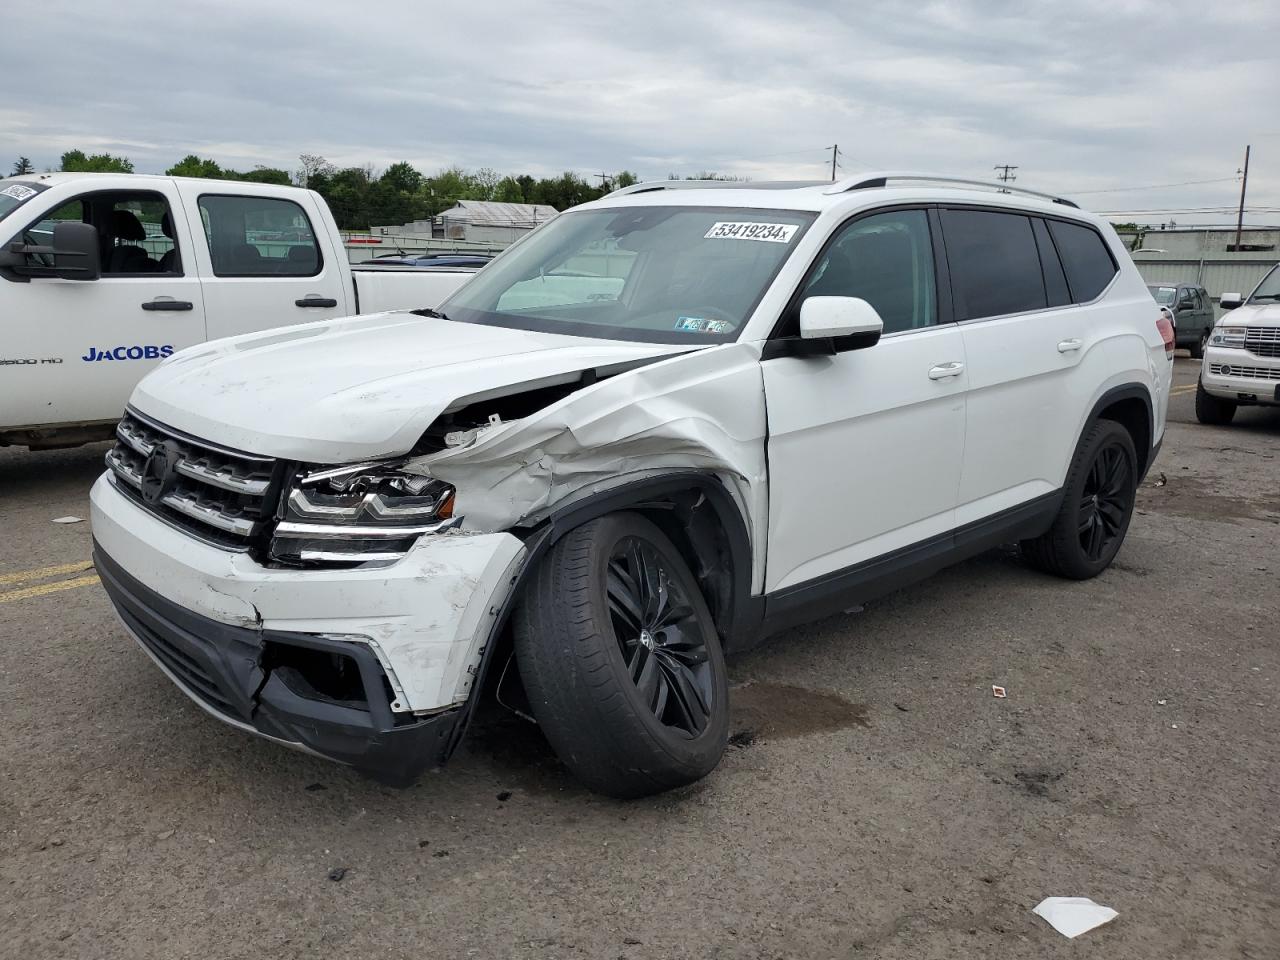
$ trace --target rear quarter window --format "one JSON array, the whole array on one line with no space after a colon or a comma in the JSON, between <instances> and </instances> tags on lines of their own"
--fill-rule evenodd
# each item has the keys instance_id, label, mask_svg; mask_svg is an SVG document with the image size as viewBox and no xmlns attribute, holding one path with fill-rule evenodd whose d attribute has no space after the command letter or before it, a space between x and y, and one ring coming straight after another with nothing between
<instances>
[{"instance_id":1,"label":"rear quarter window","mask_svg":"<svg viewBox=\"0 0 1280 960\"><path fill-rule=\"evenodd\" d=\"M1048 303L1040 259L1030 218L1020 214L979 210L943 210L941 215L953 290L962 319L978 319L1045 309Z\"/></svg>"},{"instance_id":2,"label":"rear quarter window","mask_svg":"<svg viewBox=\"0 0 1280 960\"><path fill-rule=\"evenodd\" d=\"M1051 220L1049 228L1061 259L1071 290L1073 302L1080 303L1091 301L1100 295L1116 275L1118 268L1101 236L1093 229L1083 225Z\"/></svg>"},{"instance_id":3,"label":"rear quarter window","mask_svg":"<svg viewBox=\"0 0 1280 960\"><path fill-rule=\"evenodd\" d=\"M250 196L202 195L198 201L215 275L221 277L273 276L278 277L306 277L318 275L322 267L322 255L309 219L302 207L292 201L276 198Z\"/></svg>"}]
</instances>

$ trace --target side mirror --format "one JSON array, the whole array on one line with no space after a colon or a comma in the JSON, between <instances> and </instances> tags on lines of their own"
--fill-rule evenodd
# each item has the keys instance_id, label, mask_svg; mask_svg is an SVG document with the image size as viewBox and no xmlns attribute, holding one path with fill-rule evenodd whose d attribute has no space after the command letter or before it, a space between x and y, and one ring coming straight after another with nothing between
<instances>
[{"instance_id":1,"label":"side mirror","mask_svg":"<svg viewBox=\"0 0 1280 960\"><path fill-rule=\"evenodd\" d=\"M80 222L59 222L54 227L53 240L54 275L62 279L92 281L99 279L101 272L101 257L98 231L93 225Z\"/></svg>"},{"instance_id":2,"label":"side mirror","mask_svg":"<svg viewBox=\"0 0 1280 960\"><path fill-rule=\"evenodd\" d=\"M829 296L813 296L803 301L800 312L800 337L804 340L831 339L836 350L860 349L876 345L883 331L883 322L877 311L865 300L853 297Z\"/></svg>"},{"instance_id":3,"label":"side mirror","mask_svg":"<svg viewBox=\"0 0 1280 960\"><path fill-rule=\"evenodd\" d=\"M52 230L52 245L30 244L15 240L0 251L0 272L8 279L28 282L31 278L52 277L73 280L98 280L101 274L101 256L97 229L92 225L80 222L58 222Z\"/></svg>"},{"instance_id":4,"label":"side mirror","mask_svg":"<svg viewBox=\"0 0 1280 960\"><path fill-rule=\"evenodd\" d=\"M1223 293L1219 301L1220 307L1224 310L1233 310L1238 308L1243 305L1243 296L1238 292Z\"/></svg>"}]
</instances>

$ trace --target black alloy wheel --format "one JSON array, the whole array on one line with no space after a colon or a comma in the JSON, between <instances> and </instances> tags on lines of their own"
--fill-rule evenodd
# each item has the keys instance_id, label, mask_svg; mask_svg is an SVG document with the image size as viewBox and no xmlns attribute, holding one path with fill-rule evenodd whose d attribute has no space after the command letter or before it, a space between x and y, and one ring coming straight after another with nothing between
<instances>
[{"instance_id":1,"label":"black alloy wheel","mask_svg":"<svg viewBox=\"0 0 1280 960\"><path fill-rule=\"evenodd\" d=\"M715 697L704 629L682 587L663 566L663 559L648 541L634 536L618 541L609 558L606 588L611 624L631 681L654 716L665 726L695 737L706 728L712 713Z\"/></svg>"},{"instance_id":2,"label":"black alloy wheel","mask_svg":"<svg viewBox=\"0 0 1280 960\"><path fill-rule=\"evenodd\" d=\"M660 527L639 512L620 511L591 520L563 535L532 571L513 616L513 638L519 673L534 718L562 762L589 788L619 798L636 798L687 784L709 774L719 762L727 745L729 721L728 679L717 626L689 561Z\"/></svg>"},{"instance_id":3,"label":"black alloy wheel","mask_svg":"<svg viewBox=\"0 0 1280 960\"><path fill-rule=\"evenodd\" d=\"M1085 480L1082 497L1079 504L1078 532L1080 544L1086 558L1096 563L1109 554L1119 538L1123 536L1132 502L1132 471L1127 453L1117 442L1103 447L1098 451Z\"/></svg>"},{"instance_id":4,"label":"black alloy wheel","mask_svg":"<svg viewBox=\"0 0 1280 960\"><path fill-rule=\"evenodd\" d=\"M1121 546L1133 514L1140 473L1139 461L1132 436L1120 422L1103 419L1095 422L1081 438L1071 463L1053 523L1042 535L1021 541L1023 558L1032 566L1058 576L1081 580L1097 576L1111 563Z\"/></svg>"}]
</instances>

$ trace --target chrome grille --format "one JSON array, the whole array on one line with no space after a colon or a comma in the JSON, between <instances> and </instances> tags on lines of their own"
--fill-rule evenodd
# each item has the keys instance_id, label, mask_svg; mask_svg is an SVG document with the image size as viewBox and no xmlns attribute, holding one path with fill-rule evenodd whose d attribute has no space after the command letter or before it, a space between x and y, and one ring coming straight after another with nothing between
<instances>
[{"instance_id":1,"label":"chrome grille","mask_svg":"<svg viewBox=\"0 0 1280 960\"><path fill-rule=\"evenodd\" d=\"M233 451L187 437L129 411L117 427L117 443L106 455L106 464L117 482L116 486L150 512L204 540L226 547L246 549L273 514L274 498L269 496L280 468L277 460ZM149 503L142 493L146 461L160 443L177 454L171 486L159 499Z\"/></svg>"},{"instance_id":2,"label":"chrome grille","mask_svg":"<svg viewBox=\"0 0 1280 960\"><path fill-rule=\"evenodd\" d=\"M1256 356L1273 358L1280 357L1280 327L1246 327L1245 340L1245 349Z\"/></svg>"},{"instance_id":3,"label":"chrome grille","mask_svg":"<svg viewBox=\"0 0 1280 960\"><path fill-rule=\"evenodd\" d=\"M1227 364L1211 363L1210 368L1211 374L1215 375L1280 381L1280 367L1272 368L1245 366L1234 364Z\"/></svg>"}]
</instances>

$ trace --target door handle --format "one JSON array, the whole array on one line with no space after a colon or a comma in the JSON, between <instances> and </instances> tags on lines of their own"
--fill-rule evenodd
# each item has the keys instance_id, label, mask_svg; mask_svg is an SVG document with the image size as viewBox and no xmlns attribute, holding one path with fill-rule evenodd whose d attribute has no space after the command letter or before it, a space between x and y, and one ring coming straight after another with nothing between
<instances>
[{"instance_id":1,"label":"door handle","mask_svg":"<svg viewBox=\"0 0 1280 960\"><path fill-rule=\"evenodd\" d=\"M142 303L141 308L146 311L190 311L194 309L193 303L189 301L182 301L164 297L157 297L151 301Z\"/></svg>"},{"instance_id":2,"label":"door handle","mask_svg":"<svg viewBox=\"0 0 1280 960\"><path fill-rule=\"evenodd\" d=\"M955 361L932 366L929 370L928 375L931 380L939 380L958 376L962 374L965 368L965 363Z\"/></svg>"},{"instance_id":3,"label":"door handle","mask_svg":"<svg viewBox=\"0 0 1280 960\"><path fill-rule=\"evenodd\" d=\"M314 295L309 295L302 299L295 300L295 305L304 308L332 308L337 306L337 300L333 298L327 298Z\"/></svg>"},{"instance_id":4,"label":"door handle","mask_svg":"<svg viewBox=\"0 0 1280 960\"><path fill-rule=\"evenodd\" d=\"M1082 340L1079 338L1072 338L1061 341L1057 344L1057 349L1059 353L1066 353L1078 350L1082 347Z\"/></svg>"}]
</instances>

